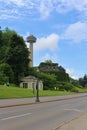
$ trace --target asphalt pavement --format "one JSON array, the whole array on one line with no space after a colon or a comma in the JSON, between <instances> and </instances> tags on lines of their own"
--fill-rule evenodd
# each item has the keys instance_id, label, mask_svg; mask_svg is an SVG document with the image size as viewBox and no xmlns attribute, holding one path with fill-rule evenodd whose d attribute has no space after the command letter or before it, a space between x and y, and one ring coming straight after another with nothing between
<instances>
[{"instance_id":1,"label":"asphalt pavement","mask_svg":"<svg viewBox=\"0 0 87 130\"><path fill-rule=\"evenodd\" d=\"M39 97L40 101L41 102L36 102L36 97L32 98L28 98L14 99L0 99L0 108L11 107L18 106L27 105L31 105L37 103L41 103L50 102L57 101L66 100L74 98L85 97L87 96L87 93L82 93L78 94L71 95L61 96L53 96L43 97ZM57 127L55 130L87 130L87 113L85 113L81 115L77 118L74 118L76 119L70 121L66 123L64 123Z\"/></svg>"}]
</instances>

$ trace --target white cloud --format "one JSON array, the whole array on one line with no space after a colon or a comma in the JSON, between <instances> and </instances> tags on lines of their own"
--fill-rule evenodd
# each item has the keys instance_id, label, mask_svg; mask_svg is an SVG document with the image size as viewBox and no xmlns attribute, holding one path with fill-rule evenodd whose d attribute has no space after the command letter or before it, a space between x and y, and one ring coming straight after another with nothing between
<instances>
[{"instance_id":1,"label":"white cloud","mask_svg":"<svg viewBox=\"0 0 87 130\"><path fill-rule=\"evenodd\" d=\"M53 34L48 35L50 36L45 37L37 38L37 41L34 45L34 49L37 51L46 50L47 49L52 51L56 49L57 49L58 45L59 37L57 34L53 33Z\"/></svg>"},{"instance_id":2,"label":"white cloud","mask_svg":"<svg viewBox=\"0 0 87 130\"><path fill-rule=\"evenodd\" d=\"M43 18L45 19L46 18L55 10L56 11L59 13L65 13L69 12L73 10L77 10L79 12L79 16L80 14L82 18L82 15L84 20L87 15L87 0L40 0L42 1L38 3L40 3L38 9L39 10L42 17Z\"/></svg>"},{"instance_id":3,"label":"white cloud","mask_svg":"<svg viewBox=\"0 0 87 130\"><path fill-rule=\"evenodd\" d=\"M39 3L39 0L37 0L37 2L36 2L33 0L3 0L5 1L1 0L0 0L1 4L4 3L4 7L6 5L10 6L8 5L18 8L23 8L24 6L25 10L27 8L31 8L29 9L34 8L35 8L36 5L37 7L37 3Z\"/></svg>"},{"instance_id":4,"label":"white cloud","mask_svg":"<svg viewBox=\"0 0 87 130\"><path fill-rule=\"evenodd\" d=\"M17 19L17 17L12 15L2 14L0 17L0 19L6 20L7 19Z\"/></svg>"},{"instance_id":5,"label":"white cloud","mask_svg":"<svg viewBox=\"0 0 87 130\"><path fill-rule=\"evenodd\" d=\"M44 19L45 19L49 16L53 9L53 5L52 0L43 0L40 2L40 6L38 8L39 12L40 10L41 18Z\"/></svg>"},{"instance_id":6,"label":"white cloud","mask_svg":"<svg viewBox=\"0 0 87 130\"><path fill-rule=\"evenodd\" d=\"M25 10L26 10L27 15L31 14L28 12L32 11L30 12L34 13L36 12L40 14L42 19L45 19L51 15L51 14L54 10L58 12L59 13L64 13L72 10L76 10L83 14L85 15L83 16L87 16L87 0L35 0L37 1L33 0L3 0L5 1L1 0L0 1L0 9L4 8L3 9L3 10L7 9L8 6L16 9L20 11L19 12L20 14L24 14L22 10L22 9ZM20 10L21 8L21 12Z\"/></svg>"},{"instance_id":7,"label":"white cloud","mask_svg":"<svg viewBox=\"0 0 87 130\"><path fill-rule=\"evenodd\" d=\"M58 57L57 54L55 54L54 52L50 54L48 53L47 53L42 57L40 62L43 62L47 60L52 60L52 62L57 62Z\"/></svg>"},{"instance_id":8,"label":"white cloud","mask_svg":"<svg viewBox=\"0 0 87 130\"><path fill-rule=\"evenodd\" d=\"M0 14L0 19L16 19L18 14L18 11L15 9L1 9L0 12L1 16ZM9 12L10 12L10 13L9 14Z\"/></svg>"},{"instance_id":9,"label":"white cloud","mask_svg":"<svg viewBox=\"0 0 87 130\"><path fill-rule=\"evenodd\" d=\"M72 40L72 41L77 43L83 41L87 41L87 23L78 22L73 24L72 24L69 26L61 37L62 39L71 40Z\"/></svg>"},{"instance_id":10,"label":"white cloud","mask_svg":"<svg viewBox=\"0 0 87 130\"><path fill-rule=\"evenodd\" d=\"M48 60L52 59L51 55L47 53L48 54L44 54L46 55L42 57L41 60L43 62L47 60Z\"/></svg>"},{"instance_id":11,"label":"white cloud","mask_svg":"<svg viewBox=\"0 0 87 130\"><path fill-rule=\"evenodd\" d=\"M73 69L66 68L66 72L68 73L70 77L74 79L78 79L78 77L74 75L75 70Z\"/></svg>"},{"instance_id":12,"label":"white cloud","mask_svg":"<svg viewBox=\"0 0 87 130\"><path fill-rule=\"evenodd\" d=\"M34 13L36 10L35 11L36 7L33 1L32 3L32 0L24 0L26 1L22 0L3 0L5 1L1 0L0 1L0 16L1 16L3 17L0 17L0 19L4 20L2 19L9 19L9 17L12 17L13 19L18 18L24 18L22 17L29 15L27 16L31 16L33 14L34 16ZM3 16L7 16L5 18Z\"/></svg>"},{"instance_id":13,"label":"white cloud","mask_svg":"<svg viewBox=\"0 0 87 130\"><path fill-rule=\"evenodd\" d=\"M57 11L62 13L67 12L74 9L79 11L83 11L81 12L85 11L84 12L87 11L87 0L59 0L59 4L57 6Z\"/></svg>"},{"instance_id":14,"label":"white cloud","mask_svg":"<svg viewBox=\"0 0 87 130\"><path fill-rule=\"evenodd\" d=\"M0 1L7 5L12 5L13 4L19 6L19 7L24 6L24 3L26 3L22 0L3 0L5 1L1 0Z\"/></svg>"}]
</instances>

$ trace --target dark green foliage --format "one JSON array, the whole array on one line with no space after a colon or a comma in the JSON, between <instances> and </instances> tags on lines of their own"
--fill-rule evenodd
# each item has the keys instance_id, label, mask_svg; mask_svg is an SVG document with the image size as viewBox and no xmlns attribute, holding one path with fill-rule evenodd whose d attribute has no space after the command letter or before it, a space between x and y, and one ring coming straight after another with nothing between
<instances>
[{"instance_id":1,"label":"dark green foliage","mask_svg":"<svg viewBox=\"0 0 87 130\"><path fill-rule=\"evenodd\" d=\"M87 83L87 75L85 73L84 77L79 79L79 84L83 87L85 87Z\"/></svg>"},{"instance_id":2,"label":"dark green foliage","mask_svg":"<svg viewBox=\"0 0 87 130\"><path fill-rule=\"evenodd\" d=\"M39 66L39 68L45 66L49 66L47 65L52 66L59 65L57 63L47 62L41 62Z\"/></svg>"},{"instance_id":3,"label":"dark green foliage","mask_svg":"<svg viewBox=\"0 0 87 130\"><path fill-rule=\"evenodd\" d=\"M9 81L9 77L7 76L2 72L0 72L0 84L2 84L2 85Z\"/></svg>"},{"instance_id":4,"label":"dark green foliage","mask_svg":"<svg viewBox=\"0 0 87 130\"><path fill-rule=\"evenodd\" d=\"M0 63L0 72L8 77L9 77L9 82L12 83L14 79L14 74L10 65L6 63L2 63L1 65ZM4 77L3 76L3 78L4 78Z\"/></svg>"},{"instance_id":5,"label":"dark green foliage","mask_svg":"<svg viewBox=\"0 0 87 130\"><path fill-rule=\"evenodd\" d=\"M28 59L29 55L28 49L22 37L18 35L15 31L11 31L10 29L6 28L5 31L1 31L0 29L0 64L4 63L9 65L11 69L9 70L8 68L8 71L6 71L3 73L7 75L5 76L8 76L11 83L13 80L13 83L19 84L22 77L26 76L27 74L28 76L28 72L29 58ZM13 74L13 75L11 79L10 73L12 74L10 71L12 70Z\"/></svg>"},{"instance_id":6,"label":"dark green foliage","mask_svg":"<svg viewBox=\"0 0 87 130\"><path fill-rule=\"evenodd\" d=\"M58 64L56 63L52 63L52 61L48 61L46 62L41 62L39 66L40 71L43 72L51 74L54 74L56 77L57 82L58 81L62 81L69 82L69 76L66 72L64 68L62 66L58 66Z\"/></svg>"},{"instance_id":7,"label":"dark green foliage","mask_svg":"<svg viewBox=\"0 0 87 130\"><path fill-rule=\"evenodd\" d=\"M64 71L60 71L62 70L58 71L55 71L51 72L53 71L49 72L52 74L52 73L56 75L56 80L58 81L62 81L69 82L69 75Z\"/></svg>"},{"instance_id":8,"label":"dark green foliage","mask_svg":"<svg viewBox=\"0 0 87 130\"><path fill-rule=\"evenodd\" d=\"M5 63L6 62L6 58L8 54L11 41L11 37L14 36L12 35L17 33L13 31L12 31L7 28L6 27L5 31L1 31L0 38L1 39L0 42L0 63Z\"/></svg>"},{"instance_id":9,"label":"dark green foliage","mask_svg":"<svg viewBox=\"0 0 87 130\"><path fill-rule=\"evenodd\" d=\"M29 67L28 72L29 75L36 76L38 75L37 68L31 67Z\"/></svg>"},{"instance_id":10,"label":"dark green foliage","mask_svg":"<svg viewBox=\"0 0 87 130\"><path fill-rule=\"evenodd\" d=\"M19 84L21 79L21 78L25 76L27 72L26 72L28 69L28 65L29 61L28 57L29 53L27 47L25 45L23 38L19 36L16 34L14 34L11 39L11 43L9 49L7 60L7 63L11 66L14 73L14 80L16 84Z\"/></svg>"},{"instance_id":11,"label":"dark green foliage","mask_svg":"<svg viewBox=\"0 0 87 130\"><path fill-rule=\"evenodd\" d=\"M60 71L65 72L65 69L61 66L58 67Z\"/></svg>"},{"instance_id":12,"label":"dark green foliage","mask_svg":"<svg viewBox=\"0 0 87 130\"><path fill-rule=\"evenodd\" d=\"M41 80L42 79L43 80L44 88L47 89L55 89L55 87L57 90L57 86L56 88L58 82L58 81L61 82L69 82L69 76L66 72L64 68L62 66L58 66L58 63L52 63L52 62L50 59L49 61L43 62L41 62L39 66L40 72L44 72L40 74L42 74Z\"/></svg>"},{"instance_id":13,"label":"dark green foliage","mask_svg":"<svg viewBox=\"0 0 87 130\"><path fill-rule=\"evenodd\" d=\"M76 88L76 86L78 82L76 80L72 80L73 82L74 83L70 83L70 79L69 75L64 71L66 70L62 68L64 67L59 66L60 69L57 71L50 71L40 72L40 79L42 79L44 87L44 89L45 89L49 90L47 89L53 90L51 89L55 90L66 91L78 92L80 90L77 89L78 85ZM44 64L43 62L42 65Z\"/></svg>"},{"instance_id":14,"label":"dark green foliage","mask_svg":"<svg viewBox=\"0 0 87 130\"><path fill-rule=\"evenodd\" d=\"M84 87L87 88L87 82Z\"/></svg>"},{"instance_id":15,"label":"dark green foliage","mask_svg":"<svg viewBox=\"0 0 87 130\"><path fill-rule=\"evenodd\" d=\"M39 77L43 82L44 90L53 90L55 86L56 82L56 76L53 74L48 74L41 72L40 74L39 72Z\"/></svg>"},{"instance_id":16,"label":"dark green foliage","mask_svg":"<svg viewBox=\"0 0 87 130\"><path fill-rule=\"evenodd\" d=\"M79 80L74 79L70 78L70 83L74 85L75 86L80 87Z\"/></svg>"},{"instance_id":17,"label":"dark green foliage","mask_svg":"<svg viewBox=\"0 0 87 130\"><path fill-rule=\"evenodd\" d=\"M0 48L2 44L2 30L0 28Z\"/></svg>"},{"instance_id":18,"label":"dark green foliage","mask_svg":"<svg viewBox=\"0 0 87 130\"><path fill-rule=\"evenodd\" d=\"M69 91L74 92L78 92L78 89L76 88L77 87L72 84L68 82L58 82L57 86L58 84L57 89L58 89L62 91Z\"/></svg>"}]
</instances>

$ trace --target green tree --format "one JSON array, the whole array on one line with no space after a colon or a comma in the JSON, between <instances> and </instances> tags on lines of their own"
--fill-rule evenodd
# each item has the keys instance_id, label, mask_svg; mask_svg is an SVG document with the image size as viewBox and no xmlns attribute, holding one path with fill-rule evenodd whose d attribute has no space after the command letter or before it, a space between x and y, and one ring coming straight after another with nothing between
<instances>
[{"instance_id":1,"label":"green tree","mask_svg":"<svg viewBox=\"0 0 87 130\"><path fill-rule=\"evenodd\" d=\"M57 82L58 81L70 82L69 81L69 75L64 71L62 71L58 70L60 71L52 71L49 73L54 74L55 74Z\"/></svg>"},{"instance_id":2,"label":"green tree","mask_svg":"<svg viewBox=\"0 0 87 130\"><path fill-rule=\"evenodd\" d=\"M3 71L3 74L7 74L5 75L8 76L10 81L12 82L12 79L10 75L10 71L12 70L14 76L12 76L14 80L13 82L17 84L19 84L20 80L23 76L27 76L29 73L29 54L28 49L23 38L14 31L9 29L10 28L6 28L3 32L0 27L0 63L1 65L2 63L1 68L4 68ZM5 70L8 68L7 65L3 65L4 63L9 65L11 69L8 69L8 71L4 71Z\"/></svg>"},{"instance_id":3,"label":"green tree","mask_svg":"<svg viewBox=\"0 0 87 130\"><path fill-rule=\"evenodd\" d=\"M9 30L11 29L6 28L4 31L0 30L0 63L5 63L6 62L6 58L8 54L11 41L11 37L14 36L12 35L17 33L14 31Z\"/></svg>"},{"instance_id":4,"label":"green tree","mask_svg":"<svg viewBox=\"0 0 87 130\"><path fill-rule=\"evenodd\" d=\"M56 80L56 76L54 74L50 74L41 72L39 75L40 78L43 82L44 90L49 90L47 89L51 90L55 88Z\"/></svg>"},{"instance_id":5,"label":"green tree","mask_svg":"<svg viewBox=\"0 0 87 130\"><path fill-rule=\"evenodd\" d=\"M58 84L57 86L58 81L63 82L69 82L69 76L66 72L64 68L62 66L58 66L58 64L56 63L52 63L52 61L50 60L45 61L47 62L41 62L39 66L40 72L43 72L43 78L44 76L43 81L45 88L46 89L51 89L56 88L57 90L58 86L57 88Z\"/></svg>"},{"instance_id":6,"label":"green tree","mask_svg":"<svg viewBox=\"0 0 87 130\"><path fill-rule=\"evenodd\" d=\"M0 48L2 44L2 31L0 27Z\"/></svg>"},{"instance_id":7,"label":"green tree","mask_svg":"<svg viewBox=\"0 0 87 130\"><path fill-rule=\"evenodd\" d=\"M86 87L85 86L87 83L87 75L85 74L83 78L79 78L79 83L82 87Z\"/></svg>"},{"instance_id":8,"label":"green tree","mask_svg":"<svg viewBox=\"0 0 87 130\"><path fill-rule=\"evenodd\" d=\"M70 77L70 83L77 87L80 87L79 80L75 79L74 79Z\"/></svg>"},{"instance_id":9,"label":"green tree","mask_svg":"<svg viewBox=\"0 0 87 130\"><path fill-rule=\"evenodd\" d=\"M9 81L8 82L12 83L14 78L14 74L10 65L6 63L2 63L1 65L0 63L0 72L6 76L7 78L8 76ZM4 77L3 76L3 78L4 78Z\"/></svg>"},{"instance_id":10,"label":"green tree","mask_svg":"<svg viewBox=\"0 0 87 130\"><path fill-rule=\"evenodd\" d=\"M11 37L11 41L9 49L8 55L6 60L7 62L11 67L14 73L14 82L17 84L19 84L22 77L25 77L23 76L27 75L28 65L29 65L29 61L28 56L29 58L29 53L25 43L22 37L16 34L15 34Z\"/></svg>"},{"instance_id":11,"label":"green tree","mask_svg":"<svg viewBox=\"0 0 87 130\"><path fill-rule=\"evenodd\" d=\"M0 84L3 84L9 81L9 77L8 77L2 72L0 72Z\"/></svg>"}]
</instances>

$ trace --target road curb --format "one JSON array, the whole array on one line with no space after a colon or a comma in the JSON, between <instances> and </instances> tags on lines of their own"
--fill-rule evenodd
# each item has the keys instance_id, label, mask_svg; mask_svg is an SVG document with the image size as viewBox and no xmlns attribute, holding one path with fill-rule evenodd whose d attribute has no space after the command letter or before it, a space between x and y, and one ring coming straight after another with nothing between
<instances>
[{"instance_id":1,"label":"road curb","mask_svg":"<svg viewBox=\"0 0 87 130\"><path fill-rule=\"evenodd\" d=\"M87 95L82 95L78 96L68 97L57 99L52 99L54 100L50 99L52 100L46 100L38 102L32 102L22 103L16 104L4 105L0 106L0 108L13 107L20 106L31 105L44 103L49 102L53 102L58 101L67 100L75 98L87 97Z\"/></svg>"}]
</instances>

